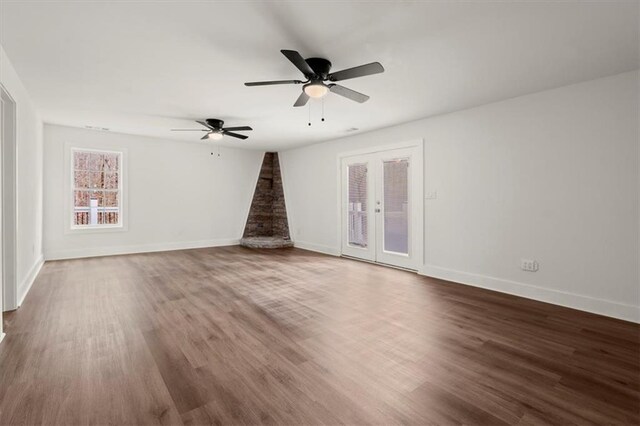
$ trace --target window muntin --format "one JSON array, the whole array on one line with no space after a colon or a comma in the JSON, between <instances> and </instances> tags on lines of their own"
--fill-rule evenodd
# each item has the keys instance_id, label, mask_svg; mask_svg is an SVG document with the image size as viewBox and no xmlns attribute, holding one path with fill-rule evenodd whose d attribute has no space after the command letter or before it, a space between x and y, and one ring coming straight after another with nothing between
<instances>
[{"instance_id":1,"label":"window muntin","mask_svg":"<svg viewBox=\"0 0 640 426\"><path fill-rule=\"evenodd\" d=\"M122 152L82 149L73 148L71 152L72 156L72 208L71 227L75 229L121 227L122 223Z\"/></svg>"}]
</instances>

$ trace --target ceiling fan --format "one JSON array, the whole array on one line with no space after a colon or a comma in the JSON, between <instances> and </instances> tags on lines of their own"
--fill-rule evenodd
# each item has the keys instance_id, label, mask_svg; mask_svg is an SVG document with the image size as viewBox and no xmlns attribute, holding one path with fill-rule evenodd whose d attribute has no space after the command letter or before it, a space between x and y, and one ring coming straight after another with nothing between
<instances>
[{"instance_id":1,"label":"ceiling fan","mask_svg":"<svg viewBox=\"0 0 640 426\"><path fill-rule=\"evenodd\" d=\"M206 129L170 129L173 131L204 131L209 132L201 138L202 140L207 139L218 140L222 139L224 135L246 140L248 136L236 133L233 132L238 131L249 131L253 130L250 126L229 127L223 128L224 122L223 120L209 118L204 121L200 121L196 120L196 122L206 127Z\"/></svg>"},{"instance_id":2,"label":"ceiling fan","mask_svg":"<svg viewBox=\"0 0 640 426\"><path fill-rule=\"evenodd\" d=\"M289 50L280 50L303 74L307 81L295 80L265 81L259 82L248 82L244 84L247 86L254 86L288 84L303 84L303 90L293 107L305 106L310 98L319 98L323 97L330 91L357 102L362 103L368 100L369 96L363 94L334 83L340 81L385 72L383 67L380 63L375 62L339 71L330 73L331 66L331 62L323 58L310 58L304 59L297 51Z\"/></svg>"}]
</instances>

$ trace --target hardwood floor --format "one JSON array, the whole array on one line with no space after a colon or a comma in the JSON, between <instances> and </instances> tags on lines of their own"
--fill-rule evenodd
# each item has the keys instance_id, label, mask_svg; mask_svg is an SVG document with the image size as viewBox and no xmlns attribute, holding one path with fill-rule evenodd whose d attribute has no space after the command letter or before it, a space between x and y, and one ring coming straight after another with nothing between
<instances>
[{"instance_id":1,"label":"hardwood floor","mask_svg":"<svg viewBox=\"0 0 640 426\"><path fill-rule=\"evenodd\" d=\"M0 424L353 424L640 424L640 329L638 325L480 289L427 278L406 272L295 249L259 251L238 247L217 248L51 262L46 263L23 306L5 320L8 335L0 346Z\"/></svg>"}]
</instances>

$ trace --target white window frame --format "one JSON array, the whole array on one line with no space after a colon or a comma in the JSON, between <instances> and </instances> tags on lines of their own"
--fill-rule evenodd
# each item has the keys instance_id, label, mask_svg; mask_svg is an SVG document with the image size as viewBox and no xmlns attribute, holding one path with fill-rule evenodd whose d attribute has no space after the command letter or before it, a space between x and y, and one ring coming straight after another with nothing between
<instances>
[{"instance_id":1,"label":"white window frame","mask_svg":"<svg viewBox=\"0 0 640 426\"><path fill-rule=\"evenodd\" d=\"M64 233L82 233L123 231L127 231L126 192L126 150L122 149L118 150L89 147L75 146L68 145L66 150L66 168L68 175L66 192L67 196L67 208L65 213L67 225ZM92 152L112 154L116 154L119 156L118 185L118 212L119 224L76 225L74 221L75 199L74 195L75 187L75 167L74 152Z\"/></svg>"}]
</instances>

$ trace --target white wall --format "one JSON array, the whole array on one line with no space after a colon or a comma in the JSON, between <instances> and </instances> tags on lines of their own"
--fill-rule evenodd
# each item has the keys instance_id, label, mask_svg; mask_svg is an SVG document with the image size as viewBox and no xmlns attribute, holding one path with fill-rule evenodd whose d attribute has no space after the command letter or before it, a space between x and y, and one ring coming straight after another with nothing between
<instances>
[{"instance_id":1,"label":"white wall","mask_svg":"<svg viewBox=\"0 0 640 426\"><path fill-rule=\"evenodd\" d=\"M46 124L44 129L45 149L45 205L44 251L46 260L66 258L236 244L241 236L254 189L263 153L256 151L221 148L221 157L211 156L212 144L179 142L146 137L66 127ZM65 193L66 179L65 150L68 146L118 150L125 149L127 198L128 202L127 231L67 233L69 219L65 213L65 203L68 199Z\"/></svg>"},{"instance_id":2,"label":"white wall","mask_svg":"<svg viewBox=\"0 0 640 426\"><path fill-rule=\"evenodd\" d=\"M43 180L42 166L43 156L42 121L27 92L14 69L2 46L0 46L0 82L11 96L16 103L17 182L17 248L16 252L17 264L17 304L20 304L43 263L42 236L42 214ZM4 309L16 309L10 305L11 301L5 301Z\"/></svg>"},{"instance_id":3,"label":"white wall","mask_svg":"<svg viewBox=\"0 0 640 426\"><path fill-rule=\"evenodd\" d=\"M423 138L425 157L425 191L437 191L437 200L425 200L425 264L421 273L639 322L639 260L638 94L638 72L631 72L538 93L324 143L283 152L281 158L292 236L298 246L335 254L339 253L336 158L338 153L366 147ZM537 273L520 271L520 258L535 258L541 265Z\"/></svg>"}]
</instances>

